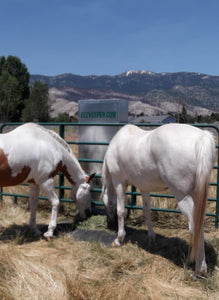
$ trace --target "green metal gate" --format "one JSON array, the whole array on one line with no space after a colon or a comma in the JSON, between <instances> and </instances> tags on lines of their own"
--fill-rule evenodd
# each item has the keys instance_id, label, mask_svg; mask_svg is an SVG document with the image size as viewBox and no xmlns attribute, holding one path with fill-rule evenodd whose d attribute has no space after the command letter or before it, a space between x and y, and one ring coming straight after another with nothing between
<instances>
[{"instance_id":1,"label":"green metal gate","mask_svg":"<svg viewBox=\"0 0 219 300\"><path fill-rule=\"evenodd\" d=\"M46 127L50 127L52 126L58 128L58 132L61 137L66 140L67 143L71 145L95 145L93 146L101 145L107 147L109 143L103 142L79 142L77 139L73 140L67 140L66 135L66 128L70 128L76 130L77 130L79 126L124 126L124 123L114 123L116 124L108 123L60 123L53 122L49 123L38 123ZM215 197L209 198L208 197L208 201L215 202L215 212L206 212L206 215L215 218L215 227L218 228L219 218L219 129L217 126L208 124L191 124L191 125L202 128L206 129L213 130L216 135L216 140L217 156L216 163L213 169L215 170L216 174L216 181L210 183L215 189ZM71 189L70 186L64 186L64 178L62 173L57 174L59 177L58 184L55 186L58 191L60 201L65 202L74 202L70 199L65 197L65 191ZM136 190L136 188L132 186L130 191L125 192L131 199L130 203L126 205L126 208L133 209L142 209L142 206L136 205L136 197L141 195ZM3 186L0 189L0 200L5 196L9 196L14 197L14 202L16 203L19 197L25 198L29 198L29 194L22 194L10 193L4 192ZM4 133L5 131L9 131L14 128L24 123L5 123L0 126L0 133ZM170 194L150 193L151 197L168 198L172 199L174 196ZM151 209L155 211L163 211L167 212L180 213L180 211L175 209L168 209L164 208L152 207ZM163 124L156 124L140 123L135 125L146 128L152 128L157 127ZM79 162L89 162L98 163L102 164L102 160L85 159L78 157ZM100 193L102 189L94 187L92 192ZM94 201L94 205L101 206L104 204L99 201ZM96 177L101 177L101 174L96 174ZM47 199L44 197L38 197L41 199Z\"/></svg>"}]
</instances>

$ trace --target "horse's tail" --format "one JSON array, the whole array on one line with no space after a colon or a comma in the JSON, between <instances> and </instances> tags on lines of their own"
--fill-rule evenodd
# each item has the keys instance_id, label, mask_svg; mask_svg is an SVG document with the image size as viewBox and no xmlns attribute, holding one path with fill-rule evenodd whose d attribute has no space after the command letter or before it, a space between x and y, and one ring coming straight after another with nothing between
<instances>
[{"instance_id":1,"label":"horse's tail","mask_svg":"<svg viewBox=\"0 0 219 300\"><path fill-rule=\"evenodd\" d=\"M215 144L213 136L209 131L203 131L202 135L196 143L196 154L197 166L195 183L194 196L193 194L194 203L193 218L194 216L193 233L192 248L190 257L191 261L195 261L200 235L204 225L204 221L208 190L211 174L213 166L215 159Z\"/></svg>"}]
</instances>

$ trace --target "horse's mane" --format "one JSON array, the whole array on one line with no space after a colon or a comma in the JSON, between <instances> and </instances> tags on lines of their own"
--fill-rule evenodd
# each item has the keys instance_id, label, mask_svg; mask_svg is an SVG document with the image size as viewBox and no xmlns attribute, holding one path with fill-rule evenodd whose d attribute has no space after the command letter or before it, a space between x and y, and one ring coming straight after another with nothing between
<instances>
[{"instance_id":1,"label":"horse's mane","mask_svg":"<svg viewBox=\"0 0 219 300\"><path fill-rule=\"evenodd\" d=\"M71 154L72 154L72 151L70 147L65 140L60 137L57 133L52 130L47 129L49 134L57 141Z\"/></svg>"},{"instance_id":2,"label":"horse's mane","mask_svg":"<svg viewBox=\"0 0 219 300\"><path fill-rule=\"evenodd\" d=\"M58 144L61 144L65 149L66 150L72 155L72 150L71 148L66 141L59 136L55 131L48 129L44 128L46 127L40 126L39 127L43 130L44 130L48 133L58 142L60 143Z\"/></svg>"}]
</instances>

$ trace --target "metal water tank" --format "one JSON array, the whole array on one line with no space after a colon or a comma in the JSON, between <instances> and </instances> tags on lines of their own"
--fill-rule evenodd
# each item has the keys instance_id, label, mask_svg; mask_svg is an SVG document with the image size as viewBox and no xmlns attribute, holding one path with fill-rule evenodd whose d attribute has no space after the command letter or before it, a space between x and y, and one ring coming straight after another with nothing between
<instances>
[{"instance_id":1,"label":"metal water tank","mask_svg":"<svg viewBox=\"0 0 219 300\"><path fill-rule=\"evenodd\" d=\"M97 100L89 99L91 100L79 100L79 112L78 121L81 123L128 123L128 101L115 99ZM118 130L120 126L103 126L105 125L97 126L93 125L91 126L88 125L84 126L79 126L79 142L95 142L93 143L104 142L102 143L110 142L112 138ZM79 158L86 159L99 160L103 160L107 149L107 145L84 145L79 144ZM95 172L101 176L102 164L97 162L81 162L82 167L87 173L91 173ZM100 179L96 178L95 181L95 187L101 187L101 183ZM93 193L93 200L98 200L96 199L100 196Z\"/></svg>"}]
</instances>

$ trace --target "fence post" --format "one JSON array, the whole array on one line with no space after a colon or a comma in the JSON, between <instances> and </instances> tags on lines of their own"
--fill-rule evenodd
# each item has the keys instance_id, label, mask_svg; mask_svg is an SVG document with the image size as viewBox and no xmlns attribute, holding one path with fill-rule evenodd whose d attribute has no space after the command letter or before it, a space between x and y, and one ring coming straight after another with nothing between
<instances>
[{"instance_id":1,"label":"fence post","mask_svg":"<svg viewBox=\"0 0 219 300\"><path fill-rule=\"evenodd\" d=\"M64 175L61 173L59 173L59 199L60 201L63 197L64 199L64 188L63 190L64 182ZM60 124L59 127L59 134L64 140L65 138L65 126L64 124Z\"/></svg>"},{"instance_id":2,"label":"fence post","mask_svg":"<svg viewBox=\"0 0 219 300\"><path fill-rule=\"evenodd\" d=\"M136 205L136 196L135 191L136 193L136 187L135 186L131 186L131 205L134 206Z\"/></svg>"}]
</instances>

